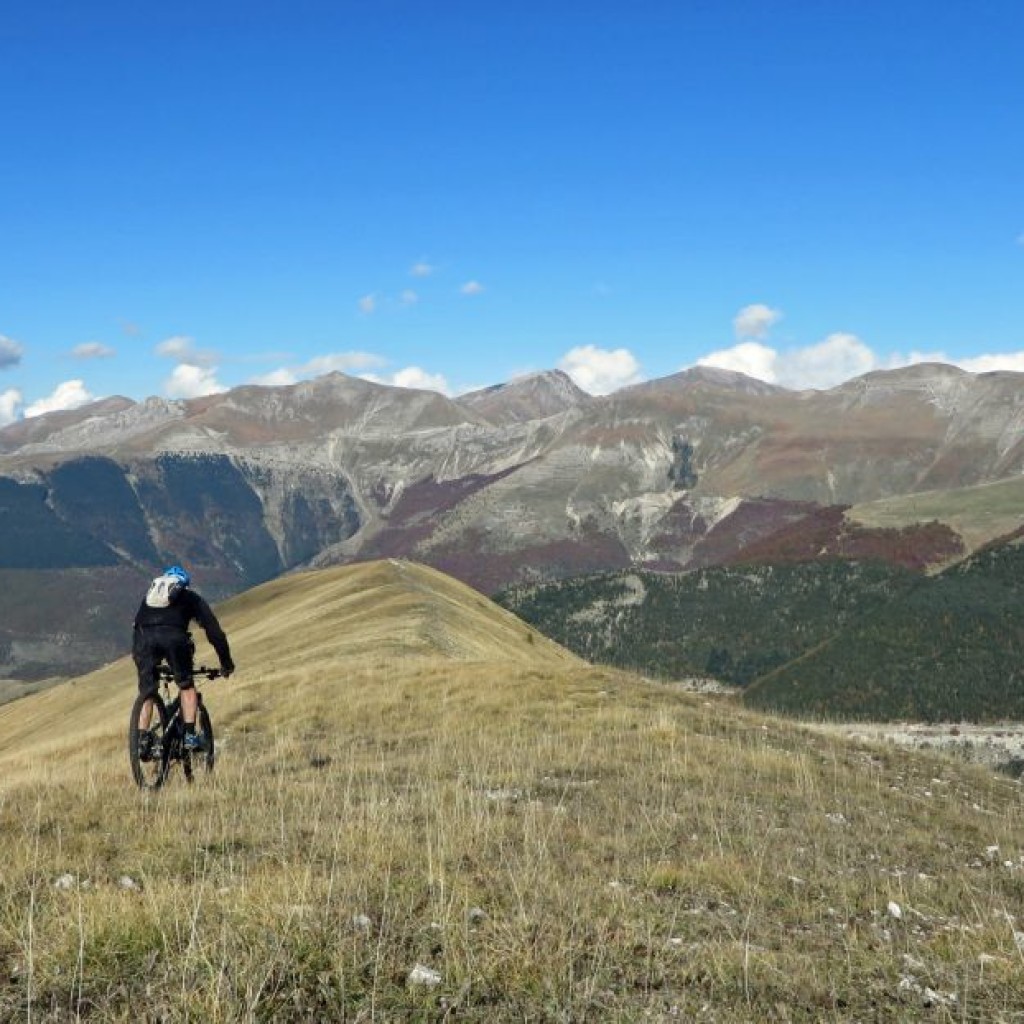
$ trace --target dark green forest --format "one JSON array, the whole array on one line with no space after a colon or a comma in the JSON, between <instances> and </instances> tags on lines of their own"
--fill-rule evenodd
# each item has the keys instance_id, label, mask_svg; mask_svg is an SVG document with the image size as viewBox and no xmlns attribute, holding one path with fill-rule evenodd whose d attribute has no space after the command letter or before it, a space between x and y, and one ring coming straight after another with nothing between
<instances>
[{"instance_id":1,"label":"dark green forest","mask_svg":"<svg viewBox=\"0 0 1024 1024\"><path fill-rule=\"evenodd\" d=\"M857 617L887 606L921 580L913 572L878 563L836 561L779 566L719 567L672 574L636 570L605 573L505 591L496 599L552 638L587 659L635 670L664 680L706 675L742 687L824 642Z\"/></svg>"},{"instance_id":2,"label":"dark green forest","mask_svg":"<svg viewBox=\"0 0 1024 1024\"><path fill-rule=\"evenodd\" d=\"M763 676L746 691L745 700L759 707L798 714L833 718L932 721L992 721L1024 718L1024 545L1010 544L985 551L914 588L885 610L860 617L818 649Z\"/></svg>"},{"instance_id":3,"label":"dark green forest","mask_svg":"<svg viewBox=\"0 0 1024 1024\"><path fill-rule=\"evenodd\" d=\"M706 569L680 574L622 571L509 590L497 599L549 636L589 660L621 666L664 680L707 675L743 688L743 700L760 708L816 718L936 721L987 721L1024 717L1024 545L1006 544L988 549L932 578L880 564L844 561Z\"/></svg>"}]
</instances>

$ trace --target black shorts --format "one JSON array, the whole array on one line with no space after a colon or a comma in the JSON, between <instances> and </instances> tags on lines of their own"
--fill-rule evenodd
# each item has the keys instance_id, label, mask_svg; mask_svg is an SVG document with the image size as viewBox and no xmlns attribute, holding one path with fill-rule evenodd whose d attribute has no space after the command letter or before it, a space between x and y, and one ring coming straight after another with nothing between
<instances>
[{"instance_id":1,"label":"black shorts","mask_svg":"<svg viewBox=\"0 0 1024 1024\"><path fill-rule=\"evenodd\" d=\"M165 660L169 666L180 689L188 689L194 687L193 672L195 646L189 633L178 629L161 627L137 628L134 633L132 655L138 671L139 692L147 696L154 695L158 691L159 682L156 669Z\"/></svg>"}]
</instances>

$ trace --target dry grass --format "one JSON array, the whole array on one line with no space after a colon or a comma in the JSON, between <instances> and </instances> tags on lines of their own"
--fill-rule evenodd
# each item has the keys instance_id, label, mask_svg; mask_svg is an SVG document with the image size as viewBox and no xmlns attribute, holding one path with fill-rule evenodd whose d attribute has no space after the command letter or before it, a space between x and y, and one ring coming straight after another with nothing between
<instances>
[{"instance_id":1,"label":"dry grass","mask_svg":"<svg viewBox=\"0 0 1024 1024\"><path fill-rule=\"evenodd\" d=\"M677 692L569 659L456 585L414 567L387 564L277 583L233 603L224 613L242 667L238 679L206 690L223 748L215 776L146 797L131 786L122 740L133 686L126 665L0 709L0 1020L201 1021L499 1021L1024 1020L1024 831L1017 783L938 757L849 742L739 710L727 701ZM435 986L409 982L417 964L437 972ZM489 635L497 645L491 660L477 659Z\"/></svg>"},{"instance_id":2,"label":"dry grass","mask_svg":"<svg viewBox=\"0 0 1024 1024\"><path fill-rule=\"evenodd\" d=\"M0 705L13 701L34 693L42 691L51 686L57 685L66 680L57 677L33 681L0 679Z\"/></svg>"}]
</instances>

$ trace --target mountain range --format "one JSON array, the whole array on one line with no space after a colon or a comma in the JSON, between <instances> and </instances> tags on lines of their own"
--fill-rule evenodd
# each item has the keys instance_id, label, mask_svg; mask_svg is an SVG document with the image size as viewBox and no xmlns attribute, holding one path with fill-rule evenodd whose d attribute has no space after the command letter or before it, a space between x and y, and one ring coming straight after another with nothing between
<instances>
[{"instance_id":1,"label":"mountain range","mask_svg":"<svg viewBox=\"0 0 1024 1024\"><path fill-rule=\"evenodd\" d=\"M673 571L744 562L801 562L826 557L871 558L921 571L953 563L981 544L1021 525L1015 499L1024 493L1024 376L1012 373L971 374L945 365L928 364L863 376L827 391L791 391L727 371L699 368L595 398L557 371L539 373L455 398L333 374L287 387L246 386L194 400L109 398L75 410L26 419L0 430L0 675L24 679L83 671L122 652L141 585L164 562L189 564L204 596L217 600L291 570L401 555L437 567L488 594L514 584L632 566Z\"/></svg>"}]
</instances>

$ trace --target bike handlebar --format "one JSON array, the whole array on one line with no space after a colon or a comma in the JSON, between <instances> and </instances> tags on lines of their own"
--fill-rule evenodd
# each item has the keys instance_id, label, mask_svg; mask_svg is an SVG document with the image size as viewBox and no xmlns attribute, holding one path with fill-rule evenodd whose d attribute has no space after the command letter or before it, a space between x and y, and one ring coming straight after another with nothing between
<instances>
[{"instance_id":1,"label":"bike handlebar","mask_svg":"<svg viewBox=\"0 0 1024 1024\"><path fill-rule=\"evenodd\" d=\"M219 667L214 667L202 665L194 667L192 676L204 676L208 680L213 680L224 675ZM157 674L159 678L171 680L175 677L169 665L161 664L157 669Z\"/></svg>"}]
</instances>

